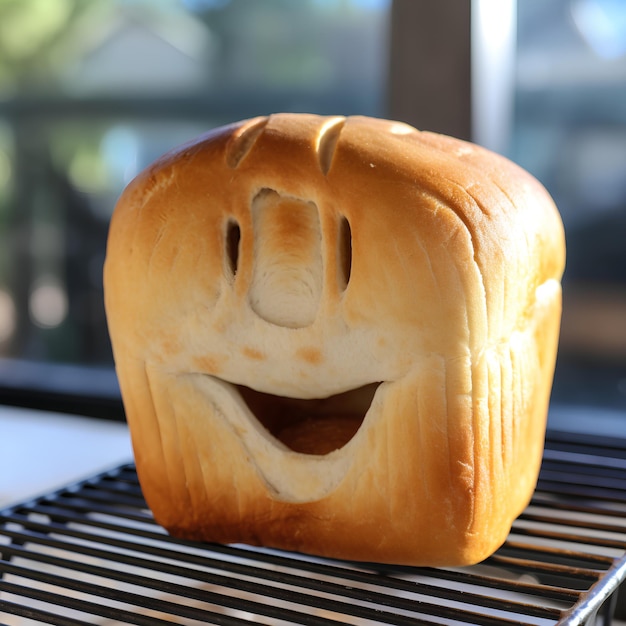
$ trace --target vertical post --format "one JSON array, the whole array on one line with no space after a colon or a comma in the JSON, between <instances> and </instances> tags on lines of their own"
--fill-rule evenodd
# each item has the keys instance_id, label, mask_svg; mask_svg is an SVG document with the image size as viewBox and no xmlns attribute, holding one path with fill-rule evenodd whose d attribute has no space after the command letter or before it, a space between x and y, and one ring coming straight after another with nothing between
<instances>
[{"instance_id":1,"label":"vertical post","mask_svg":"<svg viewBox=\"0 0 626 626\"><path fill-rule=\"evenodd\" d=\"M472 135L474 141L500 154L506 154L510 149L514 110L514 106L517 6L517 0L472 0L471 28L472 90Z\"/></svg>"},{"instance_id":2,"label":"vertical post","mask_svg":"<svg viewBox=\"0 0 626 626\"><path fill-rule=\"evenodd\" d=\"M465 139L472 139L471 85L471 0L393 0L391 12L390 62L388 91L389 95L388 109L389 117L407 122L420 129L444 133Z\"/></svg>"}]
</instances>

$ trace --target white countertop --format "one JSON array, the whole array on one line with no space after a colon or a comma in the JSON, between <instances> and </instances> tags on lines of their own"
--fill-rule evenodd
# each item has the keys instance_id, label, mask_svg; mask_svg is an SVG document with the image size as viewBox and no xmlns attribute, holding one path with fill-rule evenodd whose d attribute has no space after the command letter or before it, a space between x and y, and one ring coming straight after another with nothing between
<instances>
[{"instance_id":1,"label":"white countertop","mask_svg":"<svg viewBox=\"0 0 626 626\"><path fill-rule=\"evenodd\" d=\"M38 411L28 409L0 406L0 508L53 490L132 460L132 450L127 426L123 423L63 414Z\"/></svg>"}]
</instances>

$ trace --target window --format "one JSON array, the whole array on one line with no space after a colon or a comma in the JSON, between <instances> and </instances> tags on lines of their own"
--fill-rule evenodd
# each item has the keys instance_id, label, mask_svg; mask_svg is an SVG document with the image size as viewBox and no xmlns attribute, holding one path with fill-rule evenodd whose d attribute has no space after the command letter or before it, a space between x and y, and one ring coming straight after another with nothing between
<instances>
[{"instance_id":1,"label":"window","mask_svg":"<svg viewBox=\"0 0 626 626\"><path fill-rule=\"evenodd\" d=\"M278 110L352 114L353 112L401 119L422 128L469 138L505 154L539 178L552 193L562 213L568 240L568 268L564 280L564 321L553 400L626 409L626 5L621 0L5 0L0 4L0 400L25 402L34 397L33 391L73 393L75 405L85 413L95 409L75 403L75 396L82 390L86 402L95 395L119 407L102 301L102 270L108 222L115 200L132 176L163 152L213 126Z\"/></svg>"},{"instance_id":2,"label":"window","mask_svg":"<svg viewBox=\"0 0 626 626\"><path fill-rule=\"evenodd\" d=\"M566 230L568 257L564 283L564 309L559 359L554 394L554 401L626 409L626 4L618 0L525 0L517 3L517 38L514 89L514 113L510 139L509 156L538 177L551 192L562 214Z\"/></svg>"},{"instance_id":3,"label":"window","mask_svg":"<svg viewBox=\"0 0 626 626\"><path fill-rule=\"evenodd\" d=\"M219 124L276 111L301 111L384 116L390 0L108 0L6 0L0 4L0 360L1 400L27 402L42 392L47 403L51 395L72 394L76 410L93 413L90 398L107 399L104 411L109 413L118 397L104 312L101 275L109 219L119 193L135 174L165 151ZM84 399L76 404L76 393Z\"/></svg>"}]
</instances>

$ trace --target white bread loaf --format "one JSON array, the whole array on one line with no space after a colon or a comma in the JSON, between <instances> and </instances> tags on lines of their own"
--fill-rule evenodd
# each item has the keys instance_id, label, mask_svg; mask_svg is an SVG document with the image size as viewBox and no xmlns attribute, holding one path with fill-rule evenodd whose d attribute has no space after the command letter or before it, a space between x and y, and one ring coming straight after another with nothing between
<instances>
[{"instance_id":1,"label":"white bread loaf","mask_svg":"<svg viewBox=\"0 0 626 626\"><path fill-rule=\"evenodd\" d=\"M157 521L176 536L218 542L243 542L347 559L418 565L459 565L480 561L500 546L533 493L542 455L547 411L558 340L565 247L561 220L549 195L535 179L510 162L475 145L383 120L278 113L220 128L164 156L135 179L122 194L111 222L104 279L108 322L141 485Z\"/></svg>"}]
</instances>

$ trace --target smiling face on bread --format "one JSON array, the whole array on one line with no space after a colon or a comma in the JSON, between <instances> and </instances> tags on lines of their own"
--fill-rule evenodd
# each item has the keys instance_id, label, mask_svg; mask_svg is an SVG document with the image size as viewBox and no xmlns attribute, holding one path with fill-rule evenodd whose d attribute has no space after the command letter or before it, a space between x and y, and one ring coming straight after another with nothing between
<instances>
[{"instance_id":1,"label":"smiling face on bread","mask_svg":"<svg viewBox=\"0 0 626 626\"><path fill-rule=\"evenodd\" d=\"M342 489L370 489L361 480L370 459L390 473L372 480L398 482L397 472L414 472L411 484L440 465L449 491L441 518L449 519L454 507L465 510L472 495L475 413L494 403L482 372L497 366L498 378L519 389L511 369L516 347L530 345L550 326L547 356L524 357L523 367L551 374L562 267L562 233L556 213L541 217L549 226L517 238L518 229L531 229L538 191L535 181L466 143L418 131L399 123L359 118L276 115L221 128L164 156L126 188L112 219L105 272L107 314L118 372L142 478L159 492L179 480L191 499L211 498L204 476L215 473L227 484L237 480L237 508L266 499L296 505L323 501ZM408 440L405 460L395 468L385 456ZM179 454L185 457L183 474L173 469ZM511 197L528 204L519 212ZM523 392L534 395L535 382ZM515 191L504 191L503 178ZM546 385L539 386L545 404Z\"/></svg>"},{"instance_id":2,"label":"smiling face on bread","mask_svg":"<svg viewBox=\"0 0 626 626\"><path fill-rule=\"evenodd\" d=\"M338 162L349 144L326 156L333 168L324 172L319 146L324 136L292 137L292 146L279 145L285 155L274 171L265 163L263 151L271 149L271 131L266 120L254 120L226 142L213 138L222 158L193 147L173 164L161 163L154 182L141 181L143 210L136 209L136 219L141 221L141 242L127 270L141 273L130 295L142 309L138 315L142 322L135 330L146 335L146 356L185 370L212 375L270 393L310 399L338 393L369 383L397 380L414 365L416 355L468 344L461 324L442 332L435 320L457 308L459 319L466 313L457 301L441 302L441 281L421 239L429 238L428 247L441 238L441 256L449 256L448 265L472 262L470 234L456 215L427 193L420 200L425 211L418 228L398 230L397 222L409 222L403 214L411 209L398 204L399 185L393 180L394 201L381 207L387 164L367 159L357 163L347 157L344 169ZM344 187L341 181L355 170L362 183L358 189ZM336 138L345 121L333 118L325 132ZM450 249L456 236L465 255L453 259ZM411 128L389 124L388 133L410 134ZM242 149L241 144L248 150L234 164L229 155ZM169 316L175 320L164 337L163 318ZM254 147L255 135L268 135L261 145ZM431 206L440 212L434 221ZM407 196L415 192L407 185Z\"/></svg>"},{"instance_id":3,"label":"smiling face on bread","mask_svg":"<svg viewBox=\"0 0 626 626\"><path fill-rule=\"evenodd\" d=\"M377 322L398 306L386 294L386 280L399 281L402 277L382 276L377 281L370 265L392 255L402 254L392 236L386 237L374 255L361 252L375 234L361 223L351 229L348 215L310 199L305 200L265 188L253 194L237 213L219 216L213 228L223 232L223 255L214 284L218 287L212 305L190 310L185 325L182 354L198 371L265 392L297 398L318 398L340 393L369 383L396 380L407 372L414 363L410 355L427 350L423 343L436 338L410 336ZM399 322L404 318L407 325L428 325L431 307L421 307L420 298L429 296L426 289L416 290L412 281L406 281L405 310L395 312ZM375 297L359 298L369 282ZM237 232L238 245L229 251L233 231ZM174 355L165 347L164 360L170 361Z\"/></svg>"},{"instance_id":4,"label":"smiling face on bread","mask_svg":"<svg viewBox=\"0 0 626 626\"><path fill-rule=\"evenodd\" d=\"M442 282L449 280L447 270L439 275L426 249L441 239L439 254L451 265L471 262L471 236L461 220L437 198L423 191L419 200L424 209L419 228L397 229L415 203L415 190L408 180L404 191L389 163L374 151L355 160L344 118L330 118L320 127L318 118L286 142L278 119L252 120L233 133L182 149L164 159L135 184L138 189L127 223L130 254L124 276L134 284L126 296L134 309L131 341L149 367L175 377L195 377L209 404L218 402L220 414L250 439L264 428L277 449L308 453L314 450L327 454L348 443L365 418L377 389L396 382L422 366L421 355L447 353L462 358L467 355L468 337L464 299L441 300ZM381 130L391 141L409 141L414 129L399 124L381 123ZM328 436L328 445L301 442L306 431L332 430L333 413L337 413L336 437ZM290 429L271 415L288 412L290 421L303 424L292 434L299 444L287 445ZM460 321L445 330L435 322L444 315ZM380 205L389 185L393 186L393 202ZM217 397L232 396L228 410ZM281 155L268 164L266 151ZM347 177L358 181L358 187L344 185ZM452 284L449 288L462 294L463 285ZM453 257L454 245L463 253ZM140 235L132 235L132 221ZM398 201L405 193L406 205Z\"/></svg>"}]
</instances>

